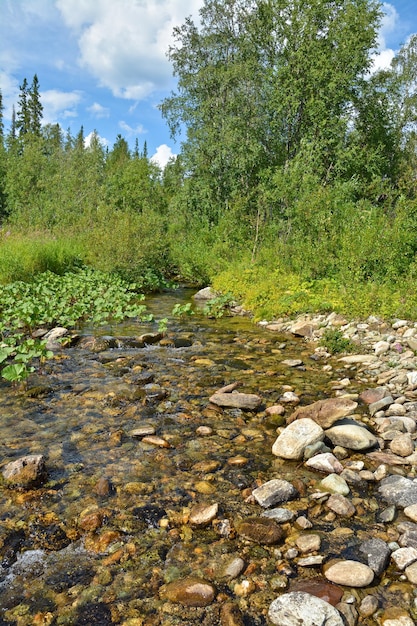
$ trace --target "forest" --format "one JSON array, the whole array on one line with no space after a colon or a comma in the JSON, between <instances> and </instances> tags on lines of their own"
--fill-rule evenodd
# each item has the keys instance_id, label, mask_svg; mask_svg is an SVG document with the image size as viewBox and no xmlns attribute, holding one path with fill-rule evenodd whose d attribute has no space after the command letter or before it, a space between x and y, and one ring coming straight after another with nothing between
<instances>
[{"instance_id":1,"label":"forest","mask_svg":"<svg viewBox=\"0 0 417 626\"><path fill-rule=\"evenodd\" d=\"M369 0L205 0L198 25L189 18L176 29L168 55L177 83L176 90L160 104L160 112L180 145L179 156L162 170L149 159L146 144L132 149L120 134L111 149L104 148L96 135L87 147L82 126L76 136L56 125L43 124L39 76L23 80L10 127L6 129L0 99L0 283L5 285L18 281L29 283L44 271L60 275L86 268L135 283L142 290L159 288L168 279L195 285L212 284L218 291L242 302L258 319L316 311L336 310L352 316L417 317L417 131L417 35L412 36L401 48L388 69L376 71L373 65L382 13L380 2Z\"/></svg>"}]
</instances>

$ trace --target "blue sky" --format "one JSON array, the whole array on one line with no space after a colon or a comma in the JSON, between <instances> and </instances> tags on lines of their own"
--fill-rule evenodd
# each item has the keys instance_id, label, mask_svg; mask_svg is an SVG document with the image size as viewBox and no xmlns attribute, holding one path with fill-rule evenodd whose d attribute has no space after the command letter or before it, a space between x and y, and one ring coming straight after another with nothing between
<instances>
[{"instance_id":1,"label":"blue sky","mask_svg":"<svg viewBox=\"0 0 417 626\"><path fill-rule=\"evenodd\" d=\"M34 74L38 74L45 123L59 123L64 131L69 128L75 136L83 125L86 137L95 129L106 145L112 146L118 134L126 138L133 148L136 137L141 148L146 140L149 154L163 166L169 156L179 151L179 146L172 141L157 106L175 85L166 55L174 26L182 24L188 14L196 17L203 0L0 0L0 88L3 96L5 125L9 122L13 103L17 104L20 85L25 77L31 83ZM417 28L416 0L392 0L384 5L385 12L380 35L380 53L375 62L377 66L388 66L395 52Z\"/></svg>"}]
</instances>

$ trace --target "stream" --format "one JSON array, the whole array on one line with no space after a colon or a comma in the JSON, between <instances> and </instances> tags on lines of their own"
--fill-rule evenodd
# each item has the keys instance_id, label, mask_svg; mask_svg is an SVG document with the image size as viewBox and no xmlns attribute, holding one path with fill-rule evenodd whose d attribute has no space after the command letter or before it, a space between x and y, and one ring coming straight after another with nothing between
<instances>
[{"instance_id":1,"label":"stream","mask_svg":"<svg viewBox=\"0 0 417 626\"><path fill-rule=\"evenodd\" d=\"M283 417L266 413L265 408L278 404L284 392L295 391L303 405L336 395L339 381L349 374L348 367L331 359L332 368L323 368L323 362L312 358L315 349L301 338L270 332L243 316L208 319L195 306L195 315L179 320L170 315L174 304L191 302L193 291L184 288L148 297L147 306L157 319L169 318L164 339L141 347L138 336L157 332L156 324L128 322L96 329L83 327L81 344L60 351L28 380L24 389L0 382L1 466L25 455L44 454L48 479L39 487L23 491L0 485L0 624L43 625L122 624L126 626L167 626L199 624L205 626L267 626L269 605L278 595L301 584L323 583L322 566L300 567L291 552L302 529L291 522L283 523L284 540L271 545L249 540L235 531L240 521L263 513L251 495L253 489L275 477L293 483L300 497L284 505L298 518L310 519L315 533L321 535L320 553L328 560L335 557L358 558L357 543L380 532L389 540L389 530L377 522L380 504L371 487L352 487L357 513L352 519L328 517L320 502L310 497L322 476L298 462L280 460L271 453ZM415 590L393 569L364 589L346 589L345 596L358 603L369 592L377 597L381 608L392 605L409 607ZM180 590L177 598L164 594L166 586L193 575L213 586L215 597L204 606L183 605ZM209 402L210 396L222 387L238 381L240 391L259 395L263 402L260 410L222 409ZM190 522L194 506L217 506L215 516L206 523ZM364 383L353 380L348 393L361 393ZM360 624L380 624L374 617L362 617ZM302 364L289 368L288 359L300 360ZM225 608L234 603L237 617ZM288 404L285 417L295 408Z\"/></svg>"}]
</instances>

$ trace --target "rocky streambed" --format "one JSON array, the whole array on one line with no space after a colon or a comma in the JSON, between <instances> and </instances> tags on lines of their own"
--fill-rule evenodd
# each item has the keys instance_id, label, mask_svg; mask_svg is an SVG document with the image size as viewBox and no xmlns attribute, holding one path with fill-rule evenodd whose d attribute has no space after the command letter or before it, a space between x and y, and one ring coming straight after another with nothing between
<instances>
[{"instance_id":1,"label":"rocky streambed","mask_svg":"<svg viewBox=\"0 0 417 626\"><path fill-rule=\"evenodd\" d=\"M55 357L20 390L1 384L0 591L0 624L32 625L79 624L254 626L271 624L408 626L417 622L417 484L415 480L417 424L417 326L405 319L386 323L373 317L358 323L333 315L255 324L243 316L209 321L198 314L180 323L171 319L164 335L140 325L121 325L92 335L87 328L70 349L56 347ZM337 328L356 345L355 354L332 356L318 343L326 328ZM178 301L178 293L157 297L151 305L162 314Z\"/></svg>"}]
</instances>

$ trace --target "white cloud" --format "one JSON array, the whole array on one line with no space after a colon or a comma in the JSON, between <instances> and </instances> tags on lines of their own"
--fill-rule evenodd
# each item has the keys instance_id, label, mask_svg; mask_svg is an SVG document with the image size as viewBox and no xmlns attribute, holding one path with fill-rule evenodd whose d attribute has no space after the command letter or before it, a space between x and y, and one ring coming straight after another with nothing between
<instances>
[{"instance_id":1,"label":"white cloud","mask_svg":"<svg viewBox=\"0 0 417 626\"><path fill-rule=\"evenodd\" d=\"M378 36L378 49L373 58L373 63L371 71L373 73L380 70L389 68L396 52L391 48L387 47L386 42L387 37L397 30L399 23L399 16L394 6L388 3L384 3L382 6L383 14L381 21L380 30Z\"/></svg>"},{"instance_id":2,"label":"white cloud","mask_svg":"<svg viewBox=\"0 0 417 626\"><path fill-rule=\"evenodd\" d=\"M119 122L119 127L127 133L127 135L134 136L134 135L145 134L147 131L142 124L139 124L135 127L133 127L128 124L124 121L123 120Z\"/></svg>"},{"instance_id":3,"label":"white cloud","mask_svg":"<svg viewBox=\"0 0 417 626\"><path fill-rule=\"evenodd\" d=\"M87 111L97 118L106 118L110 117L110 112L109 108L104 107L98 103L95 102L93 105L87 108Z\"/></svg>"},{"instance_id":4,"label":"white cloud","mask_svg":"<svg viewBox=\"0 0 417 626\"><path fill-rule=\"evenodd\" d=\"M98 80L101 86L109 88L114 96L131 99L145 99L152 91L167 88L172 74L172 69L166 57L174 26L182 24L186 16L192 14L196 17L203 0L151 0L144 2L133 0L120 0L113 2L106 0L97 0L93 3L89 0L56 0L56 6L61 12L65 22L77 35L80 54L79 62Z\"/></svg>"},{"instance_id":5,"label":"white cloud","mask_svg":"<svg viewBox=\"0 0 417 626\"><path fill-rule=\"evenodd\" d=\"M81 101L82 97L81 92L65 92L53 89L41 92L40 95L41 102L44 108L43 111L43 121L45 124L50 123L55 123L63 119L77 117L77 107Z\"/></svg>"},{"instance_id":6,"label":"white cloud","mask_svg":"<svg viewBox=\"0 0 417 626\"><path fill-rule=\"evenodd\" d=\"M90 147L93 137L96 137L101 145L105 147L109 146L109 141L105 138L101 137L99 134L94 131L91 131L84 139L84 144L86 148Z\"/></svg>"},{"instance_id":7,"label":"white cloud","mask_svg":"<svg viewBox=\"0 0 417 626\"><path fill-rule=\"evenodd\" d=\"M163 169L166 165L170 159L174 158L175 159L177 155L173 153L171 147L165 144L161 144L156 150L156 153L149 159Z\"/></svg>"}]
</instances>

